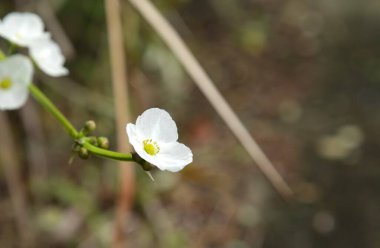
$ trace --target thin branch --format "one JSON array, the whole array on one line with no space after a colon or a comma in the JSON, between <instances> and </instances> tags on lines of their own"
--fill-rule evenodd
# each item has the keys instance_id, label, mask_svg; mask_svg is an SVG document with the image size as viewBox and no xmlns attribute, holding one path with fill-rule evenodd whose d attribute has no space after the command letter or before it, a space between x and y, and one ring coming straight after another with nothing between
<instances>
[{"instance_id":1,"label":"thin branch","mask_svg":"<svg viewBox=\"0 0 380 248\"><path fill-rule=\"evenodd\" d=\"M92 154L102 157L116 160L121 161L134 161L133 157L131 153L121 153L108 150L97 147L91 144L87 141L84 139L83 138L84 141L80 144L84 147ZM125 166L125 165L126 164L122 165Z\"/></svg>"},{"instance_id":2,"label":"thin branch","mask_svg":"<svg viewBox=\"0 0 380 248\"><path fill-rule=\"evenodd\" d=\"M72 43L68 37L63 27L57 17L55 11L51 5L50 1L46 0L40 0L35 2L36 4L36 8L39 14L41 15L45 22L49 31L53 34L54 38L58 43L62 49L62 51L66 58L67 59L73 58L75 55L75 51L74 47Z\"/></svg>"},{"instance_id":3,"label":"thin branch","mask_svg":"<svg viewBox=\"0 0 380 248\"><path fill-rule=\"evenodd\" d=\"M187 47L185 43L174 29L148 0L129 0L132 4L163 39L176 56L190 76L210 102L211 104L226 123L231 130L244 147L263 173L280 195L288 200L293 194L293 192L278 172L242 123L238 117L215 86L213 82Z\"/></svg>"},{"instance_id":4,"label":"thin branch","mask_svg":"<svg viewBox=\"0 0 380 248\"><path fill-rule=\"evenodd\" d=\"M131 150L125 131L125 126L130 120L128 100L127 67L122 34L123 33L120 10L121 12L120 1L118 0L105 0L109 45L111 65L114 99L116 115L116 121L118 144L119 149L124 152ZM125 225L132 205L134 194L134 172L132 167L120 165L121 187L120 195L118 201L117 211L115 221L115 226L114 247L126 247L126 241L124 236Z\"/></svg>"},{"instance_id":5,"label":"thin branch","mask_svg":"<svg viewBox=\"0 0 380 248\"><path fill-rule=\"evenodd\" d=\"M150 168L149 164L141 161L141 158L134 156L130 153L121 153L105 149L95 146L91 144L91 138L82 136L85 135L83 131L78 132L71 123L46 95L41 91L34 85L30 83L29 88L30 92L37 102L40 104L64 127L71 136L75 142L85 148L91 153L98 156L112 159L122 161L134 161L138 164L142 165L144 169ZM126 166L122 166L123 169Z\"/></svg>"}]
</instances>

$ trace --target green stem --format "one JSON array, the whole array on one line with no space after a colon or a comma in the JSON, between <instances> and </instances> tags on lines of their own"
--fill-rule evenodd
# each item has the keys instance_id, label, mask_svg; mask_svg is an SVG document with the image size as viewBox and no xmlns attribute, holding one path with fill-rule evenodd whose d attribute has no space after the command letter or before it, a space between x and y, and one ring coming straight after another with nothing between
<instances>
[{"instance_id":1,"label":"green stem","mask_svg":"<svg viewBox=\"0 0 380 248\"><path fill-rule=\"evenodd\" d=\"M57 108L37 87L32 84L29 85L29 90L33 97L49 112L63 125L66 130L74 140L77 140L77 142L91 153L98 156L112 159L122 161L133 161L137 162L141 164L141 162L135 160L131 153L122 153L106 150L95 146L91 144L89 138L85 137L80 138L80 134L73 126L70 122Z\"/></svg>"},{"instance_id":2,"label":"green stem","mask_svg":"<svg viewBox=\"0 0 380 248\"><path fill-rule=\"evenodd\" d=\"M29 90L33 97L49 112L62 124L71 137L75 139L79 137L79 133L78 132L73 126L70 122L44 94L35 86L31 83L29 86Z\"/></svg>"},{"instance_id":3,"label":"green stem","mask_svg":"<svg viewBox=\"0 0 380 248\"><path fill-rule=\"evenodd\" d=\"M81 145L93 154L99 156L108 158L121 161L134 161L132 154L128 153L121 153L103 149L95 146L89 143L90 142L84 139L81 139L80 142Z\"/></svg>"},{"instance_id":4,"label":"green stem","mask_svg":"<svg viewBox=\"0 0 380 248\"><path fill-rule=\"evenodd\" d=\"M60 111L50 100L49 98L34 85L31 83L29 86L29 90L31 94L35 99L39 103L59 121L64 127L69 134L74 140L77 140L84 135L77 131L71 123ZM131 153L122 153L106 150L95 146L91 144L87 137L84 137L79 140L79 144L86 148L91 153L95 155L116 160L123 161L134 161L140 164L143 163L139 160L134 158ZM6 56L0 48L0 60L6 59Z\"/></svg>"}]
</instances>

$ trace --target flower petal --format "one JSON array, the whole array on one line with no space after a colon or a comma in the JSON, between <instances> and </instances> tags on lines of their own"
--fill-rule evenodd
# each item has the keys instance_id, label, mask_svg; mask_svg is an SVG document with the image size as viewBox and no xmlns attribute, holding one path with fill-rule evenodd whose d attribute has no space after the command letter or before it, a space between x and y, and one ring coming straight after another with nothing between
<instances>
[{"instance_id":1,"label":"flower petal","mask_svg":"<svg viewBox=\"0 0 380 248\"><path fill-rule=\"evenodd\" d=\"M31 60L27 57L23 55L17 54L12 56L8 57L8 59L4 61L4 65L3 70L10 74L11 79L14 81L25 86L27 86L31 83L34 70L33 67Z\"/></svg>"},{"instance_id":2,"label":"flower petal","mask_svg":"<svg viewBox=\"0 0 380 248\"><path fill-rule=\"evenodd\" d=\"M142 158L152 164L155 165L156 161L153 156L147 153L144 148L143 141L146 138L142 137L139 137L139 135L137 131L136 125L129 123L128 125L127 123L126 129L128 136L130 144L134 147L135 152Z\"/></svg>"},{"instance_id":3,"label":"flower petal","mask_svg":"<svg viewBox=\"0 0 380 248\"><path fill-rule=\"evenodd\" d=\"M142 137L152 139L157 142L172 142L177 141L178 137L177 127L174 121L169 114L169 113L164 110L157 108L152 108L147 110L141 115L137 118L136 125L138 134Z\"/></svg>"},{"instance_id":4,"label":"flower petal","mask_svg":"<svg viewBox=\"0 0 380 248\"><path fill-rule=\"evenodd\" d=\"M167 170L172 172L176 172L182 169L193 161L193 155L191 151L188 147L181 143L175 142L164 144L159 144L161 149L159 153L155 156L153 156L154 161L150 162L157 166L161 170Z\"/></svg>"},{"instance_id":5,"label":"flower petal","mask_svg":"<svg viewBox=\"0 0 380 248\"><path fill-rule=\"evenodd\" d=\"M44 32L44 25L41 19L38 15L31 13L26 13L14 12L5 16L0 24L0 36L1 36L20 46L29 46L34 40L39 39L43 37L49 37L49 34Z\"/></svg>"},{"instance_id":6,"label":"flower petal","mask_svg":"<svg viewBox=\"0 0 380 248\"><path fill-rule=\"evenodd\" d=\"M8 78L11 80L12 84L10 88L5 90L0 88L0 110L10 110L19 108L26 102L28 94L28 86L31 82L33 73L33 66L29 58L22 55L14 55L9 57L5 60L0 62L0 81L5 80L3 79Z\"/></svg>"},{"instance_id":7,"label":"flower petal","mask_svg":"<svg viewBox=\"0 0 380 248\"><path fill-rule=\"evenodd\" d=\"M14 110L19 108L22 107L25 103L27 99L28 95L28 90L26 87L22 87L18 86L19 87L13 87L13 89L6 93L5 92L0 90L0 110Z\"/></svg>"},{"instance_id":8,"label":"flower petal","mask_svg":"<svg viewBox=\"0 0 380 248\"><path fill-rule=\"evenodd\" d=\"M142 115L137 118L136 125L129 123L126 127L126 129L130 142L139 156L148 162L162 170L166 170L176 172L182 169L194 159L191 150L186 146L177 142L178 136L176 124L167 112L161 109L153 108L145 111ZM144 142L153 142L154 145L157 146L157 150L153 153L145 151Z\"/></svg>"},{"instance_id":9,"label":"flower petal","mask_svg":"<svg viewBox=\"0 0 380 248\"><path fill-rule=\"evenodd\" d=\"M64 67L65 59L59 47L55 42L50 39L42 38L32 43L30 47L30 53L32 57L35 61L39 68L47 74L51 76L56 77L67 75L69 73L67 68Z\"/></svg>"},{"instance_id":10,"label":"flower petal","mask_svg":"<svg viewBox=\"0 0 380 248\"><path fill-rule=\"evenodd\" d=\"M142 149L143 149L143 144L142 140L139 139L136 130L136 126L134 124L130 123L126 125L126 130L129 140L130 144L134 147L135 150Z\"/></svg>"}]
</instances>

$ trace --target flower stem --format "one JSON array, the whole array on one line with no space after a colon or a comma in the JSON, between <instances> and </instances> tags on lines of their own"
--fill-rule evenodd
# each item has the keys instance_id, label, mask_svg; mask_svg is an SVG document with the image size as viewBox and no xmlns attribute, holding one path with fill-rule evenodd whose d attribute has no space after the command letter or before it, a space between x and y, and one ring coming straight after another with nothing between
<instances>
[{"instance_id":1,"label":"flower stem","mask_svg":"<svg viewBox=\"0 0 380 248\"><path fill-rule=\"evenodd\" d=\"M75 139L79 137L79 133L78 132L73 126L70 122L45 95L35 86L31 83L29 86L29 90L32 96L49 112L62 124L71 137Z\"/></svg>"},{"instance_id":2,"label":"flower stem","mask_svg":"<svg viewBox=\"0 0 380 248\"><path fill-rule=\"evenodd\" d=\"M85 139L81 139L79 143L85 148L93 154L99 156L108 158L121 161L134 161L134 160L131 153L121 153L113 151L103 149L95 146L91 144Z\"/></svg>"},{"instance_id":3,"label":"flower stem","mask_svg":"<svg viewBox=\"0 0 380 248\"><path fill-rule=\"evenodd\" d=\"M76 140L79 144L85 148L91 153L98 156L116 160L123 161L135 161L141 164L141 162L135 160L131 153L121 153L100 148L91 144L88 137L82 137L81 139L81 134L74 127L71 123L43 93L34 85L30 83L29 90L31 94L37 101L39 103L59 121L74 140Z\"/></svg>"},{"instance_id":4,"label":"flower stem","mask_svg":"<svg viewBox=\"0 0 380 248\"><path fill-rule=\"evenodd\" d=\"M123 161L134 161L139 164L143 164L141 162L134 158L131 153L121 153L100 148L95 146L91 144L87 137L83 137L81 133L77 131L71 123L45 94L41 91L32 83L28 87L31 94L39 104L40 104L59 121L73 139L77 141L80 137L79 144L81 145L93 154L98 156L116 160ZM6 59L6 56L0 48L0 60Z\"/></svg>"}]
</instances>

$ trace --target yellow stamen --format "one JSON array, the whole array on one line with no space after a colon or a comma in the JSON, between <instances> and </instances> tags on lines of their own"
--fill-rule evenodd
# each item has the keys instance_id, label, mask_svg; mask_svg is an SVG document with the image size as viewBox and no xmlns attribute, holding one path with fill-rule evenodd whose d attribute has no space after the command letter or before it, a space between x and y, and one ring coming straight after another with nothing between
<instances>
[{"instance_id":1,"label":"yellow stamen","mask_svg":"<svg viewBox=\"0 0 380 248\"><path fill-rule=\"evenodd\" d=\"M151 140L153 139L147 139L143 141L144 149L149 155L155 156L160 150L160 149L157 143L153 141Z\"/></svg>"},{"instance_id":2,"label":"yellow stamen","mask_svg":"<svg viewBox=\"0 0 380 248\"><path fill-rule=\"evenodd\" d=\"M0 80L0 89L5 90L9 89L12 85L12 81L8 78L4 78L1 82Z\"/></svg>"}]
</instances>

